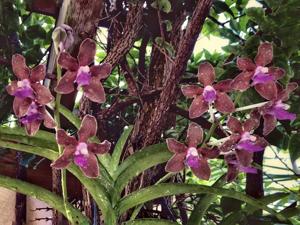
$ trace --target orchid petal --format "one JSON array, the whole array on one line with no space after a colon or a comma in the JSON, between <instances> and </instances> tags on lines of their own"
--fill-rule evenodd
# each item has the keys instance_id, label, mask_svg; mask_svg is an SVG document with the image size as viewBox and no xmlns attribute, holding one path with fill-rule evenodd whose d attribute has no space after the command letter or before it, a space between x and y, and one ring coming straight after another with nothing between
<instances>
[{"instance_id":1,"label":"orchid petal","mask_svg":"<svg viewBox=\"0 0 300 225\"><path fill-rule=\"evenodd\" d=\"M213 67L210 63L205 62L205 63L200 64L199 68L198 69L198 76L199 82L200 82L205 86L210 85L214 82L215 78L215 71Z\"/></svg>"},{"instance_id":2,"label":"orchid petal","mask_svg":"<svg viewBox=\"0 0 300 225\"><path fill-rule=\"evenodd\" d=\"M33 89L36 93L36 100L39 104L44 105L45 105L51 102L54 98L51 93L49 89L48 88L44 86L39 83L33 83L31 85Z\"/></svg>"},{"instance_id":3,"label":"orchid petal","mask_svg":"<svg viewBox=\"0 0 300 225\"><path fill-rule=\"evenodd\" d=\"M196 85L185 85L181 87L181 90L184 96L188 98L193 98L198 95L201 95L203 91L203 88L200 87Z\"/></svg>"},{"instance_id":4,"label":"orchid petal","mask_svg":"<svg viewBox=\"0 0 300 225\"><path fill-rule=\"evenodd\" d=\"M192 172L199 178L205 180L209 180L211 172L209 165L206 159L202 158L199 158L199 166L195 167L191 167Z\"/></svg>"},{"instance_id":5,"label":"orchid petal","mask_svg":"<svg viewBox=\"0 0 300 225\"><path fill-rule=\"evenodd\" d=\"M96 52L96 44L92 39L86 38L81 44L79 49L78 58L77 56L78 60L80 66L86 66L91 64L94 60L94 59Z\"/></svg>"},{"instance_id":6,"label":"orchid petal","mask_svg":"<svg viewBox=\"0 0 300 225\"><path fill-rule=\"evenodd\" d=\"M97 178L99 175L99 167L97 158L95 154L91 153L90 153L87 158L87 165L84 167L80 167L85 176L92 178Z\"/></svg>"},{"instance_id":7,"label":"orchid petal","mask_svg":"<svg viewBox=\"0 0 300 225\"><path fill-rule=\"evenodd\" d=\"M12 57L12 68L14 73L20 80L27 79L29 78L30 70L27 66L26 64L26 60L25 60L24 56L23 56L19 54L14 54Z\"/></svg>"},{"instance_id":8,"label":"orchid petal","mask_svg":"<svg viewBox=\"0 0 300 225\"><path fill-rule=\"evenodd\" d=\"M182 153L186 153L187 149L187 147L182 143L173 138L167 138L166 140L167 146L169 150L170 151L174 153L178 153L178 154Z\"/></svg>"},{"instance_id":9,"label":"orchid petal","mask_svg":"<svg viewBox=\"0 0 300 225\"><path fill-rule=\"evenodd\" d=\"M217 92L217 98L215 102L215 107L219 112L226 113L231 113L235 111L235 107L234 104L229 96L225 93L221 92Z\"/></svg>"},{"instance_id":10,"label":"orchid petal","mask_svg":"<svg viewBox=\"0 0 300 225\"><path fill-rule=\"evenodd\" d=\"M61 52L59 55L58 60L58 64L63 68L70 71L77 71L79 67L78 63L76 58L72 57L69 53L65 52Z\"/></svg>"},{"instance_id":11,"label":"orchid petal","mask_svg":"<svg viewBox=\"0 0 300 225\"><path fill-rule=\"evenodd\" d=\"M66 94L72 93L74 90L74 82L76 78L77 73L75 72L67 71L63 76L58 82L57 86L56 86L55 90L57 93Z\"/></svg>"},{"instance_id":12,"label":"orchid petal","mask_svg":"<svg viewBox=\"0 0 300 225\"><path fill-rule=\"evenodd\" d=\"M91 74L96 77L100 80L107 78L111 73L112 69L112 65L108 63L103 63L103 64L92 66L90 69Z\"/></svg>"},{"instance_id":13,"label":"orchid petal","mask_svg":"<svg viewBox=\"0 0 300 225\"><path fill-rule=\"evenodd\" d=\"M58 169L62 169L67 167L72 161L74 157L74 154L76 150L75 146L69 145L65 147L62 155L51 164L51 167Z\"/></svg>"},{"instance_id":14,"label":"orchid petal","mask_svg":"<svg viewBox=\"0 0 300 225\"><path fill-rule=\"evenodd\" d=\"M56 139L58 144L64 146L74 146L74 149L77 144L78 143L76 139L74 138L76 137L70 136L70 135L66 133L66 131L62 129L58 129L56 133Z\"/></svg>"},{"instance_id":15,"label":"orchid petal","mask_svg":"<svg viewBox=\"0 0 300 225\"><path fill-rule=\"evenodd\" d=\"M234 133L242 133L243 129L242 127L242 123L237 119L234 117L230 116L228 120L227 125L231 132L232 131Z\"/></svg>"},{"instance_id":16,"label":"orchid petal","mask_svg":"<svg viewBox=\"0 0 300 225\"><path fill-rule=\"evenodd\" d=\"M45 78L46 73L46 69L45 65L39 65L37 66L31 70L30 81L34 83L37 82L44 80Z\"/></svg>"},{"instance_id":17,"label":"orchid petal","mask_svg":"<svg viewBox=\"0 0 300 225\"><path fill-rule=\"evenodd\" d=\"M80 127L78 131L79 142L85 142L91 137L95 136L97 132L97 122L96 118L90 115L86 115L83 119Z\"/></svg>"},{"instance_id":18,"label":"orchid petal","mask_svg":"<svg viewBox=\"0 0 300 225\"><path fill-rule=\"evenodd\" d=\"M189 108L189 117L192 118L190 119L199 117L203 114L208 111L209 107L208 108L208 103L204 101L203 96L201 95L196 97L195 97L191 104Z\"/></svg>"},{"instance_id":19,"label":"orchid petal","mask_svg":"<svg viewBox=\"0 0 300 225\"><path fill-rule=\"evenodd\" d=\"M271 43L263 43L258 47L258 51L254 61L255 61L256 65L260 66L264 66L267 65L271 63L273 58L273 47Z\"/></svg>"},{"instance_id":20,"label":"orchid petal","mask_svg":"<svg viewBox=\"0 0 300 225\"><path fill-rule=\"evenodd\" d=\"M231 84L232 88L235 90L243 91L247 90L250 86L250 81L253 75L253 72L243 71L245 72L242 72L234 78Z\"/></svg>"},{"instance_id":21,"label":"orchid petal","mask_svg":"<svg viewBox=\"0 0 300 225\"><path fill-rule=\"evenodd\" d=\"M99 103L104 103L106 100L105 92L103 87L99 79L96 78L98 77L91 77L90 84L85 86L83 86L84 95L89 99L94 102Z\"/></svg>"},{"instance_id":22,"label":"orchid petal","mask_svg":"<svg viewBox=\"0 0 300 225\"><path fill-rule=\"evenodd\" d=\"M256 67L256 66L251 59L247 58L240 58L240 56L237 60L237 64L238 68L242 71L254 71Z\"/></svg>"},{"instance_id":23,"label":"orchid petal","mask_svg":"<svg viewBox=\"0 0 300 225\"><path fill-rule=\"evenodd\" d=\"M190 122L187 132L187 142L189 147L197 147L198 144L202 142L203 136L203 131L201 127L197 124L193 122L191 124Z\"/></svg>"},{"instance_id":24,"label":"orchid petal","mask_svg":"<svg viewBox=\"0 0 300 225\"><path fill-rule=\"evenodd\" d=\"M173 172L175 173L180 171L184 169L185 165L184 163L185 157L185 153L180 153L182 154L177 154L173 155L171 159L167 162L165 169L168 172Z\"/></svg>"},{"instance_id":25,"label":"orchid petal","mask_svg":"<svg viewBox=\"0 0 300 225\"><path fill-rule=\"evenodd\" d=\"M263 84L256 84L255 86L255 90L264 98L268 100L272 100L277 98L277 88L275 82L271 82L273 81Z\"/></svg>"},{"instance_id":26,"label":"orchid petal","mask_svg":"<svg viewBox=\"0 0 300 225\"><path fill-rule=\"evenodd\" d=\"M110 149L111 147L111 143L108 141L106 140L100 143L88 143L88 150L93 153L96 154L103 154L107 153Z\"/></svg>"}]
</instances>

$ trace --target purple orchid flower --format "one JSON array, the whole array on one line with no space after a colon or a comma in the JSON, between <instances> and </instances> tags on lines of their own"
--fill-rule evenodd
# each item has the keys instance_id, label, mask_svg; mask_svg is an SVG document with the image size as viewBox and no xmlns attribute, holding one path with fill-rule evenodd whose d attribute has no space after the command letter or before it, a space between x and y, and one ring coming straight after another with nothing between
<instances>
[{"instance_id":1,"label":"purple orchid flower","mask_svg":"<svg viewBox=\"0 0 300 225\"><path fill-rule=\"evenodd\" d=\"M215 71L213 67L210 63L202 63L198 69L198 78L199 82L203 84L204 88L200 87L196 85L186 85L181 88L183 95L189 98L194 98L192 103L189 109L189 117L194 118L199 117L209 109L209 105L214 104L215 108L220 112L225 113L230 113L234 112L235 108L233 103L229 96L225 93L231 91L230 83L231 85L231 80L225 80L215 84L213 84L215 80Z\"/></svg>"},{"instance_id":2,"label":"purple orchid flower","mask_svg":"<svg viewBox=\"0 0 300 225\"><path fill-rule=\"evenodd\" d=\"M86 176L91 178L95 178L99 176L99 168L96 154L104 154L108 152L111 146L110 142L106 140L99 144L97 143L91 143L87 140L91 137L95 136L97 131L97 122L94 116L86 115L83 119L82 123L78 131L78 140L74 137L68 135L65 131L61 129L57 131L56 137L58 144L64 147L64 151L62 155L55 161L50 165L57 169L61 169L67 167L72 161L79 166L82 171Z\"/></svg>"},{"instance_id":3,"label":"purple orchid flower","mask_svg":"<svg viewBox=\"0 0 300 225\"><path fill-rule=\"evenodd\" d=\"M263 43L258 47L258 51L256 56L254 62L248 58L238 58L237 63L238 68L242 71L232 82L232 88L236 90L243 91L247 90L250 86L254 86L257 92L264 98L270 101L274 95L277 95L276 81L281 78L285 75L285 71L283 69L276 67L265 67L272 62L273 56L273 48L271 43Z\"/></svg>"},{"instance_id":4,"label":"purple orchid flower","mask_svg":"<svg viewBox=\"0 0 300 225\"><path fill-rule=\"evenodd\" d=\"M256 117L259 119L262 114L264 121L263 135L267 135L271 133L275 128L277 123L277 120L288 120L292 121L296 119L296 114L288 112L287 110L289 109L289 105L283 102L288 101L290 93L297 89L298 87L297 83L293 82L294 83L289 83L285 89L280 88L279 86L277 87L278 91L278 95L274 96L273 97L270 102L267 103L267 104L260 108L252 112L252 117Z\"/></svg>"},{"instance_id":5,"label":"purple orchid flower","mask_svg":"<svg viewBox=\"0 0 300 225\"><path fill-rule=\"evenodd\" d=\"M198 124L194 123L190 123L187 133L187 140L186 138L187 145L183 144L172 138L167 138L167 145L169 150L174 153L173 157L167 162L166 167L166 171L171 172L178 172L184 169L185 165L191 168L194 174L201 179L208 180L211 173L210 168L208 163L208 159L216 158L219 154L219 150L216 148L211 149L201 148L197 148L197 145L201 143L203 139L203 130Z\"/></svg>"},{"instance_id":6,"label":"purple orchid flower","mask_svg":"<svg viewBox=\"0 0 300 225\"><path fill-rule=\"evenodd\" d=\"M234 174L240 171L246 172L249 167L251 168L251 163L253 158L253 152L263 151L268 144L266 140L259 136L250 134L259 126L259 120L255 118L251 118L247 120L242 124L240 121L233 117L230 117L227 123L228 128L232 133L228 140L223 143L220 147L221 152L224 152L225 156L228 154L236 154L236 165L233 166L233 162L228 162L231 166L228 167L230 171L229 172ZM249 170L248 172L251 172L250 168ZM232 174L230 177L234 177ZM232 180L231 178L227 179Z\"/></svg>"},{"instance_id":7,"label":"purple orchid flower","mask_svg":"<svg viewBox=\"0 0 300 225\"><path fill-rule=\"evenodd\" d=\"M227 123L227 125L229 129L232 133L228 140L224 142L224 143L220 148L220 150L226 152L232 149L241 150L243 150L251 153L264 150L267 144L266 140L263 138L256 135L251 134L253 130L255 130L259 125L259 120L256 118L251 118L242 123L237 119L234 117L229 117L229 119Z\"/></svg>"},{"instance_id":8,"label":"purple orchid flower","mask_svg":"<svg viewBox=\"0 0 300 225\"><path fill-rule=\"evenodd\" d=\"M227 165L228 170L226 176L226 180L229 182L233 182L231 181L235 180L239 173L240 172L256 174L257 173L257 169L252 167L251 168L252 156L251 159L247 161L248 165L246 166L244 166L240 163L238 158L236 154L234 153L229 153L224 156L225 161Z\"/></svg>"},{"instance_id":9,"label":"purple orchid flower","mask_svg":"<svg viewBox=\"0 0 300 225\"><path fill-rule=\"evenodd\" d=\"M96 45L94 41L88 38L81 43L78 54L77 59L73 58L69 53L65 52L60 53L58 60L58 64L62 66L62 68L66 69L67 71L59 81L55 90L57 92L62 94L66 94L70 93L74 91L74 83L77 83L78 87L82 87L85 96L94 102L101 103L105 102L106 100L104 89L100 81L101 80L107 78L111 72L112 66L108 63L104 63L100 65L88 66L93 63L96 52Z\"/></svg>"},{"instance_id":10,"label":"purple orchid flower","mask_svg":"<svg viewBox=\"0 0 300 225\"><path fill-rule=\"evenodd\" d=\"M21 114L19 119L21 123L21 124L25 126L25 129L28 135L32 136L36 134L39 129L41 123L43 122L44 126L48 128L53 128L57 125L53 119L50 114L46 111L45 106L41 105L34 101L32 101L27 108L27 111Z\"/></svg>"},{"instance_id":11,"label":"purple orchid flower","mask_svg":"<svg viewBox=\"0 0 300 225\"><path fill-rule=\"evenodd\" d=\"M14 73L19 80L17 81L12 81L11 84L6 87L7 92L11 95L15 96L13 104L13 110L17 117L23 116L28 110L28 108L31 104L33 100L37 102L37 104L41 105L45 105L51 102L55 98L51 94L50 90L41 84L41 82L45 77L46 72L45 69L45 65L39 65L32 69L27 67L25 58L19 54L15 54L12 58L12 68Z\"/></svg>"}]
</instances>

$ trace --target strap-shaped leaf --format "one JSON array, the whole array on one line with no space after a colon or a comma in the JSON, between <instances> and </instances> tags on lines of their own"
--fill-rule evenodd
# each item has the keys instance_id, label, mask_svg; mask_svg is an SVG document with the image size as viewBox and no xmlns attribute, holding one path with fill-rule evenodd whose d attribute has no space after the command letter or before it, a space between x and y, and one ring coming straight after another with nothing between
<instances>
[{"instance_id":1,"label":"strap-shaped leaf","mask_svg":"<svg viewBox=\"0 0 300 225\"><path fill-rule=\"evenodd\" d=\"M74 176L76 176L79 180L86 188L90 193L102 212L104 217L108 224L116 224L116 217L109 199L110 198L103 185L95 179L91 179L84 176L80 169L74 165L72 165L67 168ZM49 149L21 144L0 140L0 147L7 148L29 153L35 154L51 160L55 160L58 156L58 153L51 149Z\"/></svg>"},{"instance_id":2,"label":"strap-shaped leaf","mask_svg":"<svg viewBox=\"0 0 300 225\"><path fill-rule=\"evenodd\" d=\"M130 126L125 129L124 130L121 136L118 140L113 151L111 158L110 167L110 171L113 173L117 168L120 162L120 158L125 145L130 134L133 128L133 126Z\"/></svg>"},{"instance_id":3,"label":"strap-shaped leaf","mask_svg":"<svg viewBox=\"0 0 300 225\"><path fill-rule=\"evenodd\" d=\"M205 214L205 213L211 204L213 202L217 199L218 195L212 194L207 194L201 198L194 208L192 212L188 221L188 225L200 225L203 217ZM225 184L225 181L224 177L225 177L224 175L218 179L212 186L213 187L220 187Z\"/></svg>"},{"instance_id":4,"label":"strap-shaped leaf","mask_svg":"<svg viewBox=\"0 0 300 225\"><path fill-rule=\"evenodd\" d=\"M123 225L179 225L178 223L169 221L168 220L158 219L139 219L137 220L129 221L122 224Z\"/></svg>"},{"instance_id":5,"label":"strap-shaped leaf","mask_svg":"<svg viewBox=\"0 0 300 225\"><path fill-rule=\"evenodd\" d=\"M167 149L166 144L156 144L147 147L132 155L125 160L119 167L115 174L116 178L115 187L119 193L120 193L130 180L138 175L145 170L159 164L167 161L171 157L171 153Z\"/></svg>"},{"instance_id":6,"label":"strap-shaped leaf","mask_svg":"<svg viewBox=\"0 0 300 225\"><path fill-rule=\"evenodd\" d=\"M11 178L4 176L0 175L0 186L20 193L33 197L42 201L46 203L50 206L54 208L61 213L67 217L67 211L70 216L71 216L73 221L69 221L75 224L89 225L90 223L89 219L83 215L80 211L75 208L69 203L65 204L62 198L51 192L46 189L40 187L20 180Z\"/></svg>"},{"instance_id":7,"label":"strap-shaped leaf","mask_svg":"<svg viewBox=\"0 0 300 225\"><path fill-rule=\"evenodd\" d=\"M177 184L163 183L165 184L160 184L141 189L132 193L121 199L118 205L119 213L121 214L133 207L142 203L155 199L162 197L181 194L186 193L192 193L199 194L203 193L214 194L228 197L240 200L245 202L256 207L264 210L275 216L280 220L286 220L286 218L281 214L268 207L262 202L239 192L232 190L201 185L187 184Z\"/></svg>"}]
</instances>

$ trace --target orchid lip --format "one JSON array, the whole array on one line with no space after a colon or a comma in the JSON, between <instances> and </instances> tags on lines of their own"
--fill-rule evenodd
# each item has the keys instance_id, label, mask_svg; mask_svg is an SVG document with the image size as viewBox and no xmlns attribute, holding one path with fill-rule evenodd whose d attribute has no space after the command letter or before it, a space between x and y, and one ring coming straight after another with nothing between
<instances>
[{"instance_id":1,"label":"orchid lip","mask_svg":"<svg viewBox=\"0 0 300 225\"><path fill-rule=\"evenodd\" d=\"M282 103L282 101L277 101L273 106L272 105L266 113L272 115L276 117L276 119L281 120L288 120L292 121L296 119L296 114L288 112L287 109L289 109L289 105Z\"/></svg>"},{"instance_id":2,"label":"orchid lip","mask_svg":"<svg viewBox=\"0 0 300 225\"><path fill-rule=\"evenodd\" d=\"M269 75L269 71L268 67L266 67L258 66L256 69L252 78L252 85L260 84L264 84L270 82L270 81L274 81L274 76L270 74Z\"/></svg>"},{"instance_id":3,"label":"orchid lip","mask_svg":"<svg viewBox=\"0 0 300 225\"><path fill-rule=\"evenodd\" d=\"M26 115L20 118L20 122L23 124L27 124L31 123L35 121L39 121L43 120L43 116L41 112L38 111L38 106L33 102L29 107L28 112L27 110Z\"/></svg>"},{"instance_id":4,"label":"orchid lip","mask_svg":"<svg viewBox=\"0 0 300 225\"><path fill-rule=\"evenodd\" d=\"M194 147L190 147L189 149L188 147L186 158L186 164L190 167L197 168L199 165L199 157L197 149Z\"/></svg>"},{"instance_id":5,"label":"orchid lip","mask_svg":"<svg viewBox=\"0 0 300 225\"><path fill-rule=\"evenodd\" d=\"M209 103L211 103L215 101L217 96L217 92L216 91L212 86L209 85L205 87L203 91L203 94L202 94L205 101Z\"/></svg>"},{"instance_id":6,"label":"orchid lip","mask_svg":"<svg viewBox=\"0 0 300 225\"><path fill-rule=\"evenodd\" d=\"M77 76L75 82L80 86L85 86L90 84L91 75L90 72L90 68L87 66L82 66L78 69Z\"/></svg>"}]
</instances>

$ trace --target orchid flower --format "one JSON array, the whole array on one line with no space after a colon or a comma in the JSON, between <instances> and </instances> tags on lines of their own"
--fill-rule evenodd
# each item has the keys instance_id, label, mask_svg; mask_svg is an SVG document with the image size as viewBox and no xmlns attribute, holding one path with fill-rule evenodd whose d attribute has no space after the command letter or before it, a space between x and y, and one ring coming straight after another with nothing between
<instances>
[{"instance_id":1,"label":"orchid flower","mask_svg":"<svg viewBox=\"0 0 300 225\"><path fill-rule=\"evenodd\" d=\"M224 142L220 147L221 152L224 152L225 155L229 153L230 154L233 152L236 156L237 160L235 160L235 167L242 171L247 172L245 169L250 168L254 152L263 151L268 144L266 140L262 137L252 134L252 131L256 129L259 125L259 120L255 118L251 118L242 123L234 117L229 117L227 124L228 128L232 133L227 141ZM234 164L233 162L229 162L229 164Z\"/></svg>"},{"instance_id":2,"label":"orchid flower","mask_svg":"<svg viewBox=\"0 0 300 225\"><path fill-rule=\"evenodd\" d=\"M224 156L224 159L227 164L228 170L226 176L227 183L228 182L232 182L236 178L239 173L239 172L250 173L254 174L257 173L257 169L250 166L251 162L252 162L252 158L249 158L248 162L249 164L248 166L244 166L240 163L238 158L236 154L234 153L229 153Z\"/></svg>"},{"instance_id":3,"label":"orchid flower","mask_svg":"<svg viewBox=\"0 0 300 225\"><path fill-rule=\"evenodd\" d=\"M171 172L178 172L184 169L185 165L191 168L194 174L201 179L208 180L211 173L210 168L208 163L208 159L216 158L219 154L219 150L216 148L211 149L201 148L197 148L197 145L201 143L203 139L203 131L201 127L195 123L190 123L188 128L186 141L187 145L179 142L173 138L166 139L168 148L174 154L172 158L167 162L166 167L166 171Z\"/></svg>"},{"instance_id":4,"label":"orchid flower","mask_svg":"<svg viewBox=\"0 0 300 225\"><path fill-rule=\"evenodd\" d=\"M284 102L288 100L289 98L290 93L294 91L298 87L297 83L292 82L294 83L289 83L285 89L281 90L278 87L278 95L276 96L269 102L262 107L257 110L258 114L263 116L264 122L263 135L267 135L271 133L275 128L277 123L277 120L288 120L292 121L296 119L296 114L288 112L287 110L289 109L289 105L284 103ZM252 112L253 117L255 113L256 112Z\"/></svg>"},{"instance_id":5,"label":"orchid flower","mask_svg":"<svg viewBox=\"0 0 300 225\"><path fill-rule=\"evenodd\" d=\"M72 161L79 166L83 173L88 177L95 178L99 176L99 168L96 154L104 154L108 152L111 146L110 142L106 140L101 143L93 143L89 142L88 138L95 136L97 131L97 122L94 116L86 115L83 119L82 123L78 131L78 139L72 136L69 136L64 130L60 129L57 131L56 138L58 144L63 146L64 150L63 154L55 161L50 165L57 169L61 169L67 167Z\"/></svg>"},{"instance_id":6,"label":"orchid flower","mask_svg":"<svg viewBox=\"0 0 300 225\"><path fill-rule=\"evenodd\" d=\"M11 95L15 96L13 104L13 110L17 117L23 116L29 109L28 109L32 102L32 101L36 101L37 105L45 105L51 102L55 98L51 94L50 90L41 84L41 82L45 77L46 74L45 65L39 65L32 69L27 67L25 58L19 54L15 54L12 58L12 68L14 73L19 80L17 81L12 81L11 84L6 87L7 92Z\"/></svg>"},{"instance_id":7,"label":"orchid flower","mask_svg":"<svg viewBox=\"0 0 300 225\"><path fill-rule=\"evenodd\" d=\"M35 101L32 101L27 110L19 119L21 123L21 124L25 126L25 129L28 135L32 136L36 134L36 133L39 129L40 125L43 121L44 126L48 128L53 128L57 125L53 119L50 114L46 111L45 106L37 104Z\"/></svg>"},{"instance_id":8,"label":"orchid flower","mask_svg":"<svg viewBox=\"0 0 300 225\"><path fill-rule=\"evenodd\" d=\"M96 43L91 39L87 38L81 43L78 54L77 59L73 57L67 52L60 52L58 59L58 64L63 68L67 70L63 77L59 80L55 91L62 94L66 94L70 93L74 91L74 83L77 83L78 88L82 87L84 95L93 102L102 103L106 100L104 89L100 81L102 79L108 77L111 72L111 64L105 63L100 65L88 66L93 63L96 52Z\"/></svg>"},{"instance_id":9,"label":"orchid flower","mask_svg":"<svg viewBox=\"0 0 300 225\"><path fill-rule=\"evenodd\" d=\"M271 43L262 43L258 48L257 54L253 62L250 58L238 58L237 63L238 68L242 71L232 82L232 88L236 90L243 91L247 90L250 86L254 86L257 92L264 98L270 101L274 95L277 95L276 81L281 78L285 75L285 71L283 69L276 67L265 67L272 62L273 56L273 48Z\"/></svg>"},{"instance_id":10,"label":"orchid flower","mask_svg":"<svg viewBox=\"0 0 300 225\"><path fill-rule=\"evenodd\" d=\"M231 80L225 80L214 84L215 78L215 71L213 67L210 63L202 63L198 69L198 79L201 84L203 84L204 88L200 87L196 85L186 85L181 88L183 95L189 98L193 98L192 103L189 108L189 117L192 118L200 117L204 113L209 110L209 106L214 105L219 112L226 113L232 113L235 109L234 104L230 98L226 93L230 91L230 86Z\"/></svg>"}]
</instances>

